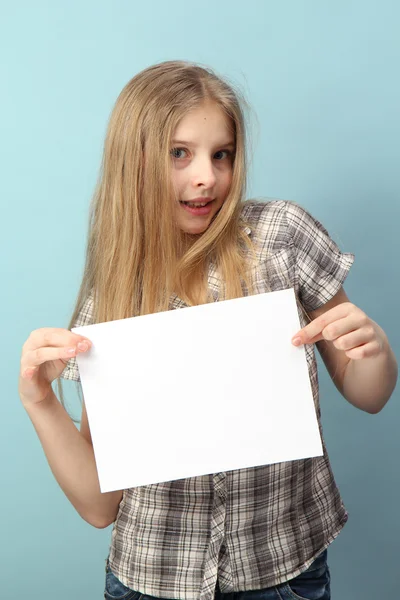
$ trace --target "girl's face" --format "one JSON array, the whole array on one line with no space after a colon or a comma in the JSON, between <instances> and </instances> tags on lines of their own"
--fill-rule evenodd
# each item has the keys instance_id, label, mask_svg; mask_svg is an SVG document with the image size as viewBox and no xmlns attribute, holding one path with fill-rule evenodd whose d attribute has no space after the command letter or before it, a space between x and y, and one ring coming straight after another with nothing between
<instances>
[{"instance_id":1,"label":"girl's face","mask_svg":"<svg viewBox=\"0 0 400 600\"><path fill-rule=\"evenodd\" d=\"M224 202L231 186L235 146L234 137L229 119L216 103L206 102L199 107L195 109L182 118L173 135L171 155L173 184L179 201L176 208L176 217L180 229L189 234L201 234L208 228L212 220Z\"/></svg>"}]
</instances>

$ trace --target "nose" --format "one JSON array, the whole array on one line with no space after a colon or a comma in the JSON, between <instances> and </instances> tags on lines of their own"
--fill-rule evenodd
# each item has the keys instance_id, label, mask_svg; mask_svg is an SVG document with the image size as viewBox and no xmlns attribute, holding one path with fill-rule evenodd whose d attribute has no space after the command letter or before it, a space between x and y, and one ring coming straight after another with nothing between
<instances>
[{"instance_id":1,"label":"nose","mask_svg":"<svg viewBox=\"0 0 400 600\"><path fill-rule=\"evenodd\" d=\"M216 177L214 167L211 160L208 158L199 158L193 166L193 173L192 182L195 187L203 187L206 189L210 189L214 187L216 183Z\"/></svg>"}]
</instances>

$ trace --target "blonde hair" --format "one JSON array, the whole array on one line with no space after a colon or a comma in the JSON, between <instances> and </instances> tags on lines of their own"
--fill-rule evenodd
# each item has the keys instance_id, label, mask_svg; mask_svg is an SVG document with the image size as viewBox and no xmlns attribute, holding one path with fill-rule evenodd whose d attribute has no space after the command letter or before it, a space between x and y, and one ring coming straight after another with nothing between
<instances>
[{"instance_id":1,"label":"blonde hair","mask_svg":"<svg viewBox=\"0 0 400 600\"><path fill-rule=\"evenodd\" d=\"M85 268L75 308L69 326L73 327L87 297L93 293L93 323L101 322L168 310L171 294L175 293L190 305L213 301L206 284L210 260L214 263L222 283L220 299L236 298L250 292L251 284L247 275L246 250L251 249L251 243L244 230L241 214L246 188L246 141L244 108L247 104L242 95L209 68L182 61L168 61L147 68L131 79L119 95L111 115L106 136L100 175L91 205ZM174 219L176 198L171 179L171 142L174 131L182 117L206 101L215 102L225 113L233 129L235 148L231 186L224 204L207 230L201 235L191 236L180 231Z\"/></svg>"}]
</instances>

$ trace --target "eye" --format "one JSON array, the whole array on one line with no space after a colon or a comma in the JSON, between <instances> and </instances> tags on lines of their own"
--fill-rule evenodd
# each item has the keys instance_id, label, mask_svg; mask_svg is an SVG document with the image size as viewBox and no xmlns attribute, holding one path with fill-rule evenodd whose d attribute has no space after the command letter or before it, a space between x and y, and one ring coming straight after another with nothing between
<instances>
[{"instance_id":1,"label":"eye","mask_svg":"<svg viewBox=\"0 0 400 600\"><path fill-rule=\"evenodd\" d=\"M220 150L215 153L214 158L216 158L218 160L222 160L228 158L232 158L233 154L233 152L229 150ZM224 155L225 153L225 157L220 155Z\"/></svg>"},{"instance_id":2,"label":"eye","mask_svg":"<svg viewBox=\"0 0 400 600\"><path fill-rule=\"evenodd\" d=\"M170 153L172 157L177 159L186 158L186 156L183 156L182 153L187 153L187 151L183 148L175 148L171 149Z\"/></svg>"}]
</instances>

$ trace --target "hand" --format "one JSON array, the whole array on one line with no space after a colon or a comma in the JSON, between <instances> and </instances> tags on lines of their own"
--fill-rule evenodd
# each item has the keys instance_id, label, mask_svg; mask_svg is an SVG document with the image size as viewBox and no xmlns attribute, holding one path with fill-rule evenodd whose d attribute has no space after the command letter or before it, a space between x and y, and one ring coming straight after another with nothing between
<instances>
[{"instance_id":1,"label":"hand","mask_svg":"<svg viewBox=\"0 0 400 600\"><path fill-rule=\"evenodd\" d=\"M37 404L45 400L51 390L51 383L60 376L70 358L81 352L86 352L91 346L91 342L83 336L73 333L67 329L53 328L42 328L32 332L23 347L21 358L21 365L19 381L19 394L24 405L31 404Z\"/></svg>"},{"instance_id":2,"label":"hand","mask_svg":"<svg viewBox=\"0 0 400 600\"><path fill-rule=\"evenodd\" d=\"M322 340L330 341L339 350L343 350L348 358L356 360L378 356L384 350L386 337L382 329L359 308L350 302L344 302L327 311L318 317L293 336L292 342L296 347L305 344L312 344Z\"/></svg>"}]
</instances>

